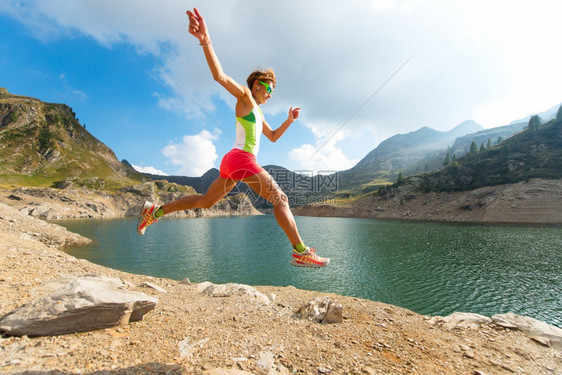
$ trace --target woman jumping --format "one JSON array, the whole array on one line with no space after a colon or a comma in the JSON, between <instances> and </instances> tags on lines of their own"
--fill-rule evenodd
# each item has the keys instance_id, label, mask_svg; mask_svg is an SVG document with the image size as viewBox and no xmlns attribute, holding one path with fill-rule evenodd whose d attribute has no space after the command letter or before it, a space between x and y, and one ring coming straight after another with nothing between
<instances>
[{"instance_id":1,"label":"woman jumping","mask_svg":"<svg viewBox=\"0 0 562 375\"><path fill-rule=\"evenodd\" d=\"M276 84L276 78L273 70L257 70L251 73L246 80L248 87L241 85L223 72L222 67L214 51L206 23L196 7L193 11L186 11L189 18L189 33L198 39L214 79L236 98L235 114L236 118L236 139L233 149L223 157L220 167L220 175L210 186L205 194L190 195L159 207L147 201L142 208L137 226L137 232L143 235L147 227L166 214L177 211L199 208L209 208L227 195L235 186L238 181L242 181L258 194L272 204L278 225L282 228L293 246L291 264L295 266L319 268L328 265L331 259L319 257L314 249L306 246L300 236L286 196L273 179L257 162L256 158L262 132L271 142L276 142L299 116L300 108L290 108L287 120L274 131L267 123L259 106L270 99Z\"/></svg>"}]
</instances>

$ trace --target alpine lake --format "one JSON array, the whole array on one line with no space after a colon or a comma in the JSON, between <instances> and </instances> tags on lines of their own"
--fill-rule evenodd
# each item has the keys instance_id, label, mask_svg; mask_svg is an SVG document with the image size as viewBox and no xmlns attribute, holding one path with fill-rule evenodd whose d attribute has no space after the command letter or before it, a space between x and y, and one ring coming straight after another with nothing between
<instances>
[{"instance_id":1,"label":"alpine lake","mask_svg":"<svg viewBox=\"0 0 562 375\"><path fill-rule=\"evenodd\" d=\"M180 280L187 277L191 282L238 283L251 285L292 286L302 289L333 293L383 302L406 308L421 314L446 316L456 311L482 314L488 316L509 312L532 317L562 328L562 226L468 224L380 220L374 219L295 217L300 233L308 246L316 247L319 255L331 258L331 263L323 269L296 268L290 265L291 246L272 215L178 219L166 218L148 228L144 237L136 234L136 218L112 219L66 220L55 222L94 241L90 245L64 249L71 255L108 267L132 273Z\"/></svg>"}]
</instances>

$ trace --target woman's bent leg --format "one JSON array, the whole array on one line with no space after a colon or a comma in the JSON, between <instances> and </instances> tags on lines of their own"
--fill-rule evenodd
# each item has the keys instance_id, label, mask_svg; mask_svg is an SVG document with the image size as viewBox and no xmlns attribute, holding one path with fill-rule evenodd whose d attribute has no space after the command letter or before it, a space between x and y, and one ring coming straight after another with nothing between
<instances>
[{"instance_id":1,"label":"woman's bent leg","mask_svg":"<svg viewBox=\"0 0 562 375\"><path fill-rule=\"evenodd\" d=\"M282 228L293 246L303 242L299 234L295 220L289 206L287 197L283 191L278 186L272 177L265 171L263 171L243 180L251 189L263 198L273 204L274 212L278 225Z\"/></svg>"},{"instance_id":2,"label":"woman's bent leg","mask_svg":"<svg viewBox=\"0 0 562 375\"><path fill-rule=\"evenodd\" d=\"M304 267L317 268L326 266L330 263L330 259L319 257L313 249L305 247L300 236L298 232L297 226L289 206L287 197L275 182L273 178L265 171L263 171L243 180L250 188L273 204L274 208L274 213L278 224L284 231L295 249L292 254L291 265L299 267ZM297 250L297 247L304 247L303 251Z\"/></svg>"}]
</instances>

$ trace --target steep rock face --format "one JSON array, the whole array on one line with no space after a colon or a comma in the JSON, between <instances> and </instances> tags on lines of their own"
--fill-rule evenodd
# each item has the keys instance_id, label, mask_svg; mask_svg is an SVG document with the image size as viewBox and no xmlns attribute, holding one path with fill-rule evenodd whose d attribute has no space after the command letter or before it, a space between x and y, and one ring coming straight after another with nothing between
<instances>
[{"instance_id":1,"label":"steep rock face","mask_svg":"<svg viewBox=\"0 0 562 375\"><path fill-rule=\"evenodd\" d=\"M37 99L9 94L5 89L0 92L0 170L0 175L8 182L30 182L36 185L48 185L69 177L91 178L96 177L119 184L126 184L141 180L141 175L121 163L111 150L87 131L85 125L81 125L74 112L69 106L62 104L45 103Z\"/></svg>"}]
</instances>

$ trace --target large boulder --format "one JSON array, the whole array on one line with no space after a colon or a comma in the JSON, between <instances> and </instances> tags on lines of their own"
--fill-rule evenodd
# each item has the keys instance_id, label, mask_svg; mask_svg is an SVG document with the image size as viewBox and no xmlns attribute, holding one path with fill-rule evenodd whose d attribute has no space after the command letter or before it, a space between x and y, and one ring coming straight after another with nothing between
<instances>
[{"instance_id":1,"label":"large boulder","mask_svg":"<svg viewBox=\"0 0 562 375\"><path fill-rule=\"evenodd\" d=\"M69 276L43 284L40 288L40 292L47 293L40 297L3 316L0 320L0 330L8 335L47 336L89 331L124 325L130 322L141 320L144 314L153 309L159 300L143 293L126 290L121 280L102 276L89 276L81 277Z\"/></svg>"},{"instance_id":2,"label":"large boulder","mask_svg":"<svg viewBox=\"0 0 562 375\"><path fill-rule=\"evenodd\" d=\"M343 307L339 302L328 297L318 298L314 301L310 301L299 308L295 311L295 315L325 324L342 323L343 321Z\"/></svg>"}]
</instances>

